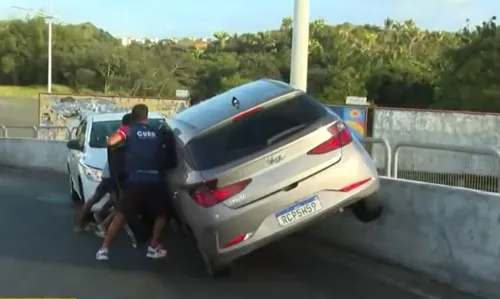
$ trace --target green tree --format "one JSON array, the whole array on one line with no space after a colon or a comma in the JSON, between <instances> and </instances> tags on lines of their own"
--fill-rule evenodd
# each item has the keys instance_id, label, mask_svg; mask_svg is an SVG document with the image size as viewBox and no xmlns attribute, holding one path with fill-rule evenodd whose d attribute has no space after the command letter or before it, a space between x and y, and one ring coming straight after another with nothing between
<instances>
[{"instance_id":1,"label":"green tree","mask_svg":"<svg viewBox=\"0 0 500 299\"><path fill-rule=\"evenodd\" d=\"M377 105L397 107L459 109L500 112L500 86L497 82L500 77L500 30L493 18L474 28L466 28L458 32L430 31L419 28L412 19L401 23L387 18L382 26L345 24L329 25L322 19L314 20L310 25L308 91L325 103L342 104L347 96L366 96ZM201 40L187 38L140 42L123 45L119 39L89 23L72 25L54 24L53 67L53 82L70 86L76 90L91 89L97 92L153 96L173 96L176 89L188 89L195 100L202 100L240 84L262 78L289 81L293 22L291 18L284 18L279 28L255 33L234 34L222 31L214 34L214 39L206 42L206 49ZM46 85L47 61L47 25L41 17L0 21L0 85Z\"/></svg>"}]
</instances>

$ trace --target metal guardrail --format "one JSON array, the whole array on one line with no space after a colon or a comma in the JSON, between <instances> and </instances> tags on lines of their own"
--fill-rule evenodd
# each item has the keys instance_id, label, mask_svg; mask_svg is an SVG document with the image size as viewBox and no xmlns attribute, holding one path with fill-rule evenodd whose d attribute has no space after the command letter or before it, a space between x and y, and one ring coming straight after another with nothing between
<instances>
[{"instance_id":1,"label":"metal guardrail","mask_svg":"<svg viewBox=\"0 0 500 299\"><path fill-rule=\"evenodd\" d=\"M445 185L462 187L479 190L500 193L500 151L493 147L478 147L459 145L451 145L428 143L406 142L400 142L393 146L392 171L392 177L438 184ZM418 164L423 162L409 158L416 163L412 169L399 170L400 152L404 148L422 149L453 153L453 156L447 157L453 164L465 164L469 166L466 170L462 167L455 167L456 169L461 168L460 171L454 171L450 172L445 169L440 169L439 162L442 162L443 156L437 157L433 162L437 164L432 171L425 170L423 166ZM477 170L478 168L478 159L473 160L471 156L464 159L459 159L464 157L457 157L458 153L465 154L493 157L496 161L497 168L492 171L488 174L479 174ZM490 161L482 161L484 165L492 166ZM432 165L432 161L428 161L428 165ZM475 168L470 166L476 166Z\"/></svg>"},{"instance_id":2,"label":"metal guardrail","mask_svg":"<svg viewBox=\"0 0 500 299\"><path fill-rule=\"evenodd\" d=\"M387 176L387 177L391 177L392 167L392 150L390 145L388 141L387 140L383 138L366 137L359 141L366 145L369 144L371 145L375 144L379 144L383 146L384 148L384 171L380 174ZM368 151L372 154L371 150ZM374 159L373 155L371 159Z\"/></svg>"},{"instance_id":3,"label":"metal guardrail","mask_svg":"<svg viewBox=\"0 0 500 299\"><path fill-rule=\"evenodd\" d=\"M66 132L66 137L68 140L71 136L72 132L72 130L76 128L71 128L71 129L65 126L40 126L32 125L34 126L18 125L0 125L0 128L3 132L3 138L9 138L9 129L30 129L34 132L33 133L32 137L42 139L46 139L44 138L40 138L40 131L65 130Z\"/></svg>"},{"instance_id":4,"label":"metal guardrail","mask_svg":"<svg viewBox=\"0 0 500 299\"><path fill-rule=\"evenodd\" d=\"M402 142L392 145L384 138L365 137L360 141L365 147L379 167L382 164L383 169L378 169L379 173L384 176L444 185L464 187L467 188L500 193L500 150L493 147L479 147L456 145L449 145L429 143L407 142ZM465 164L463 159L459 159L455 156L460 153L465 154L493 157L496 163L490 163L486 161L487 166L497 166L486 175L477 173L478 167L468 167L468 172L464 171L451 171L453 172L440 171L438 165L432 165L432 159L427 162L425 155L423 161L417 161L423 156L413 154L413 159L405 160L401 160L400 152L402 148L433 150L453 153L448 158L467 165L478 163L470 158ZM66 130L65 138L70 139L76 128L70 128L63 126L33 126L1 125L0 123L0 128L3 132L4 139L9 137L9 129L32 129L35 138L43 139L48 138L40 135L45 131ZM400 160L412 165L407 169L400 169ZM374 150L373 145L380 144L384 149L383 154L378 150ZM421 170L427 166L437 166L430 171ZM437 156L435 163L441 162ZM377 163L383 158L383 163ZM428 155L432 157L435 155Z\"/></svg>"},{"instance_id":5,"label":"metal guardrail","mask_svg":"<svg viewBox=\"0 0 500 299\"><path fill-rule=\"evenodd\" d=\"M65 126L39 126L38 129L43 132L43 130L45 130L49 132L53 130L65 130L66 132L65 137L67 138L65 139L70 139L72 135L72 129L69 128ZM40 138L40 134L36 137ZM41 139L43 139L42 137Z\"/></svg>"},{"instance_id":6,"label":"metal guardrail","mask_svg":"<svg viewBox=\"0 0 500 299\"><path fill-rule=\"evenodd\" d=\"M36 138L38 135L38 127L34 125L32 126L14 125L0 125L0 126L3 130L3 137L5 138L9 138L8 129L29 129L33 130L33 136Z\"/></svg>"}]
</instances>

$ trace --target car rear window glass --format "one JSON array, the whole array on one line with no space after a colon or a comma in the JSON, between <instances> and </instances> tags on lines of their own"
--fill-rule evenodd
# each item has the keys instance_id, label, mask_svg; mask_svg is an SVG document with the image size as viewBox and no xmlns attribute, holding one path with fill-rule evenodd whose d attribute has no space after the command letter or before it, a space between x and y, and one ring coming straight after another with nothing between
<instances>
[{"instance_id":1,"label":"car rear window glass","mask_svg":"<svg viewBox=\"0 0 500 299\"><path fill-rule=\"evenodd\" d=\"M89 143L89 146L93 148L106 148L107 144L106 142L108 137L117 131L121 124L121 120L114 120L110 121L103 121L93 122L92 125ZM162 124L165 123L165 119L150 119L148 124L154 127L158 127Z\"/></svg>"},{"instance_id":2,"label":"car rear window glass","mask_svg":"<svg viewBox=\"0 0 500 299\"><path fill-rule=\"evenodd\" d=\"M328 113L325 108L312 97L306 94L302 94L249 115L242 119L192 139L187 145L196 170L208 170L231 162L256 153L270 147L278 141L296 134L316 122Z\"/></svg>"}]
</instances>

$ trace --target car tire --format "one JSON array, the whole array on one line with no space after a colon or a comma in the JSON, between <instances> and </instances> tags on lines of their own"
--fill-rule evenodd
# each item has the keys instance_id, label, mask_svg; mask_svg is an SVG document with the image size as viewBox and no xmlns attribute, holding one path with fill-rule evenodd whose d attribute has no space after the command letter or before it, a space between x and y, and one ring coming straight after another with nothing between
<instances>
[{"instance_id":1,"label":"car tire","mask_svg":"<svg viewBox=\"0 0 500 299\"><path fill-rule=\"evenodd\" d=\"M74 184L69 171L69 166L68 169L68 177L69 179L70 195L72 203L75 203L80 201L80 199L76 191L75 192Z\"/></svg>"},{"instance_id":2,"label":"car tire","mask_svg":"<svg viewBox=\"0 0 500 299\"><path fill-rule=\"evenodd\" d=\"M356 218L360 221L364 223L368 223L376 220L381 217L383 211L383 207L380 201L377 192L359 201L352 206L351 209Z\"/></svg>"},{"instance_id":3,"label":"car tire","mask_svg":"<svg viewBox=\"0 0 500 299\"><path fill-rule=\"evenodd\" d=\"M212 278L217 279L225 278L230 276L232 271L232 268L230 264L227 264L223 265L214 263L213 261L197 243L198 250L203 261L207 272Z\"/></svg>"},{"instance_id":4,"label":"car tire","mask_svg":"<svg viewBox=\"0 0 500 299\"><path fill-rule=\"evenodd\" d=\"M82 178L78 178L78 184L80 196L79 199L82 204L85 204L85 197L83 189L83 185L81 179Z\"/></svg>"}]
</instances>

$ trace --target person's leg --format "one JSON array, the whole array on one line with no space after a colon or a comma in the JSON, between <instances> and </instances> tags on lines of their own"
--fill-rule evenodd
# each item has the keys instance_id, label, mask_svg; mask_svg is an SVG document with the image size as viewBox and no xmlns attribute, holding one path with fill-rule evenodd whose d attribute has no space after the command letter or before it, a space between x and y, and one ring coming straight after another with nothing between
<instances>
[{"instance_id":1,"label":"person's leg","mask_svg":"<svg viewBox=\"0 0 500 299\"><path fill-rule=\"evenodd\" d=\"M146 257L155 259L160 258L167 256L167 251L161 246L159 242L163 231L166 225L167 221L167 215L168 203L166 202L167 198L165 197L166 193L162 187L163 186L159 186L155 188L150 188L150 196L146 199L153 216L155 217L152 234L152 238L148 247Z\"/></svg>"},{"instance_id":2,"label":"person's leg","mask_svg":"<svg viewBox=\"0 0 500 299\"><path fill-rule=\"evenodd\" d=\"M112 220L116 214L116 209L113 208L112 210L103 222L102 221L102 226L107 230L108 227Z\"/></svg>"},{"instance_id":3,"label":"person's leg","mask_svg":"<svg viewBox=\"0 0 500 299\"><path fill-rule=\"evenodd\" d=\"M78 214L77 223L75 229L76 232L81 232L86 231L84 224L85 219L87 215L90 211L93 205L97 203L108 193L109 189L109 182L107 179L103 179L97 187L95 192L91 198L86 202L84 204L81 208Z\"/></svg>"},{"instance_id":4,"label":"person's leg","mask_svg":"<svg viewBox=\"0 0 500 299\"><path fill-rule=\"evenodd\" d=\"M106 233L107 227L108 226L105 222L106 220L111 221L109 220L108 220L110 215L111 215L114 203L113 202L113 196L109 196L112 197L101 207L100 211L94 214L94 217L96 221L97 225L97 227L100 232L99 234L102 235Z\"/></svg>"},{"instance_id":5,"label":"person's leg","mask_svg":"<svg viewBox=\"0 0 500 299\"><path fill-rule=\"evenodd\" d=\"M96 259L101 260L108 260L108 249L111 244L114 240L118 232L122 228L127 216L131 214L136 208L136 199L138 195L134 186L127 186L121 193L120 204L119 209L116 213L107 230L107 232L102 245L96 254Z\"/></svg>"}]
</instances>

